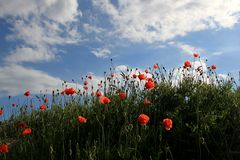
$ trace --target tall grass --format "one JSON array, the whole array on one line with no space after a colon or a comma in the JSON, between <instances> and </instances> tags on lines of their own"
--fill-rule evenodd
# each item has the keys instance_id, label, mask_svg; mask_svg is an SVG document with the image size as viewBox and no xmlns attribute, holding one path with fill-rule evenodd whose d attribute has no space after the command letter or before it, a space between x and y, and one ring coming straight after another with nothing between
<instances>
[{"instance_id":1,"label":"tall grass","mask_svg":"<svg viewBox=\"0 0 240 160\"><path fill-rule=\"evenodd\" d=\"M167 72L164 67L159 66L156 68L150 68L147 76L151 76L156 86L151 91L145 88L145 80L140 81L133 78L133 74L140 74L138 69L129 69L125 72L121 72L121 79L116 74L113 66L108 74L105 73L104 81L100 82L99 89L112 101L107 104L101 104L98 97L95 96L95 90L90 87L86 91L81 91L75 88L77 94L71 95L61 95L61 90L53 92L51 109L45 110L33 110L29 113L27 108L31 105L24 106L20 114L1 123L0 128L0 144L6 143L9 147L9 152L0 154L2 159L30 160L35 159L65 160L88 159L93 160L97 159L101 160L120 159L140 159L144 160L151 159L240 159L240 88L234 86L234 81L230 77L228 80L220 79L216 72L209 67L208 69L199 71L195 68L177 68ZM147 125L140 125L137 120L138 116L143 113L147 115L151 118ZM165 130L163 123L163 118L170 118L173 122L173 126L171 130ZM32 133L28 135L22 135L23 128L19 127L20 122L26 123L28 127L32 129ZM121 100L118 95L119 91L127 92L127 99ZM77 117L81 115L87 118L87 123L79 123ZM148 104L144 104L144 99L147 99L152 103ZM64 82L64 87L68 83ZM86 80L90 81L87 76ZM94 90L94 94L90 93ZM38 97L43 99L46 97Z\"/></svg>"}]
</instances>

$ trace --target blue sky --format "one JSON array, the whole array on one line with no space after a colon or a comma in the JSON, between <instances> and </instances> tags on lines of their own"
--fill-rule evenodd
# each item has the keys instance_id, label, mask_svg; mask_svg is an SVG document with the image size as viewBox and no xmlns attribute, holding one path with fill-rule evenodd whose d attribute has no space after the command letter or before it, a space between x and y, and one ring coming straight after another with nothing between
<instances>
[{"instance_id":1,"label":"blue sky","mask_svg":"<svg viewBox=\"0 0 240 160\"><path fill-rule=\"evenodd\" d=\"M60 88L62 80L70 81L74 79L80 82L80 78L91 72L98 78L102 76L104 71L108 71L111 64L109 58L113 58L115 67L125 65L132 67L138 67L144 69L156 63L163 64L166 68L170 69L177 66L181 66L186 59L193 60L192 53L197 52L203 57L208 57L208 65L217 64L217 73L226 74L230 71L234 76L238 78L240 51L240 0L212 0L211 3L206 0L191 1L187 0L177 1L153 0L149 1L139 0L60 0L44 0L40 1L36 0L0 0L0 97L6 98L9 95L15 96L23 94L26 89L30 90L34 93L39 93L40 90L53 89Z\"/></svg>"}]
</instances>

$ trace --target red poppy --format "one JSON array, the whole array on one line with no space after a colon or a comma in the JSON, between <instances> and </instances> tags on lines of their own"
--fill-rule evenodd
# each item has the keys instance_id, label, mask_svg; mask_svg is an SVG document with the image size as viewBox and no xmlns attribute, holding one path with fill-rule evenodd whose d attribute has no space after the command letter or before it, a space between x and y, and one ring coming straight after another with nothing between
<instances>
[{"instance_id":1,"label":"red poppy","mask_svg":"<svg viewBox=\"0 0 240 160\"><path fill-rule=\"evenodd\" d=\"M89 79L92 79L92 76L88 76Z\"/></svg>"},{"instance_id":2,"label":"red poppy","mask_svg":"<svg viewBox=\"0 0 240 160\"><path fill-rule=\"evenodd\" d=\"M4 153L2 154L9 152L8 147L8 145L7 144L3 144L1 145L0 146L0 153Z\"/></svg>"},{"instance_id":3,"label":"red poppy","mask_svg":"<svg viewBox=\"0 0 240 160\"><path fill-rule=\"evenodd\" d=\"M31 128L27 128L23 130L22 135L27 135L31 134L32 130Z\"/></svg>"},{"instance_id":4,"label":"red poppy","mask_svg":"<svg viewBox=\"0 0 240 160\"><path fill-rule=\"evenodd\" d=\"M134 74L132 75L134 79L138 77L136 76L138 75Z\"/></svg>"},{"instance_id":5,"label":"red poppy","mask_svg":"<svg viewBox=\"0 0 240 160\"><path fill-rule=\"evenodd\" d=\"M156 64L155 63L153 67L156 69L158 68L158 65Z\"/></svg>"},{"instance_id":6,"label":"red poppy","mask_svg":"<svg viewBox=\"0 0 240 160\"><path fill-rule=\"evenodd\" d=\"M189 67L190 69L191 65L191 64L189 60L188 60L184 62L184 67L187 68Z\"/></svg>"},{"instance_id":7,"label":"red poppy","mask_svg":"<svg viewBox=\"0 0 240 160\"><path fill-rule=\"evenodd\" d=\"M211 67L214 71L217 67L214 63Z\"/></svg>"},{"instance_id":8,"label":"red poppy","mask_svg":"<svg viewBox=\"0 0 240 160\"><path fill-rule=\"evenodd\" d=\"M25 122L21 121L20 123L19 121L18 128L26 128L27 126Z\"/></svg>"},{"instance_id":9,"label":"red poppy","mask_svg":"<svg viewBox=\"0 0 240 160\"><path fill-rule=\"evenodd\" d=\"M73 88L67 88L63 91L67 94L65 95L73 95L75 93L75 89Z\"/></svg>"},{"instance_id":10,"label":"red poppy","mask_svg":"<svg viewBox=\"0 0 240 160\"><path fill-rule=\"evenodd\" d=\"M86 81L84 81L84 85L87 85L89 83Z\"/></svg>"},{"instance_id":11,"label":"red poppy","mask_svg":"<svg viewBox=\"0 0 240 160\"><path fill-rule=\"evenodd\" d=\"M111 102L111 101L108 97L102 96L99 101L101 102L99 103L106 104L107 104Z\"/></svg>"},{"instance_id":12,"label":"red poppy","mask_svg":"<svg viewBox=\"0 0 240 160\"><path fill-rule=\"evenodd\" d=\"M194 53L193 55L196 59L197 57L198 59L199 55L198 53Z\"/></svg>"},{"instance_id":13,"label":"red poppy","mask_svg":"<svg viewBox=\"0 0 240 160\"><path fill-rule=\"evenodd\" d=\"M144 99L144 103L143 101L144 105L148 105L151 104L151 101L147 99Z\"/></svg>"},{"instance_id":14,"label":"red poppy","mask_svg":"<svg viewBox=\"0 0 240 160\"><path fill-rule=\"evenodd\" d=\"M145 73L148 73L148 70L146 68Z\"/></svg>"},{"instance_id":15,"label":"red poppy","mask_svg":"<svg viewBox=\"0 0 240 160\"><path fill-rule=\"evenodd\" d=\"M153 79L151 78L147 78L147 81L152 81L153 83Z\"/></svg>"},{"instance_id":16,"label":"red poppy","mask_svg":"<svg viewBox=\"0 0 240 160\"><path fill-rule=\"evenodd\" d=\"M28 97L29 95L30 97L30 91L28 90L23 94Z\"/></svg>"},{"instance_id":17,"label":"red poppy","mask_svg":"<svg viewBox=\"0 0 240 160\"><path fill-rule=\"evenodd\" d=\"M119 95L120 99L122 100L126 99L126 95L127 96L125 92L120 92Z\"/></svg>"},{"instance_id":18,"label":"red poppy","mask_svg":"<svg viewBox=\"0 0 240 160\"><path fill-rule=\"evenodd\" d=\"M139 74L138 77L140 80L144 80L146 78L145 75L146 74Z\"/></svg>"},{"instance_id":19,"label":"red poppy","mask_svg":"<svg viewBox=\"0 0 240 160\"><path fill-rule=\"evenodd\" d=\"M48 98L45 98L44 103L48 103L49 102Z\"/></svg>"},{"instance_id":20,"label":"red poppy","mask_svg":"<svg viewBox=\"0 0 240 160\"><path fill-rule=\"evenodd\" d=\"M150 118L146 115L144 114L140 114L137 120L139 121L137 122L141 125L145 125L149 122Z\"/></svg>"},{"instance_id":21,"label":"red poppy","mask_svg":"<svg viewBox=\"0 0 240 160\"><path fill-rule=\"evenodd\" d=\"M86 118L82 116L78 116L78 119L79 123L86 123L87 121L87 119Z\"/></svg>"},{"instance_id":22,"label":"red poppy","mask_svg":"<svg viewBox=\"0 0 240 160\"><path fill-rule=\"evenodd\" d=\"M46 110L46 107L43 103L40 107L41 110Z\"/></svg>"},{"instance_id":23,"label":"red poppy","mask_svg":"<svg viewBox=\"0 0 240 160\"><path fill-rule=\"evenodd\" d=\"M102 96L102 92L99 90L96 91L96 96L98 97Z\"/></svg>"},{"instance_id":24,"label":"red poppy","mask_svg":"<svg viewBox=\"0 0 240 160\"><path fill-rule=\"evenodd\" d=\"M86 86L82 87L86 90L88 90L88 87Z\"/></svg>"},{"instance_id":25,"label":"red poppy","mask_svg":"<svg viewBox=\"0 0 240 160\"><path fill-rule=\"evenodd\" d=\"M172 128L172 124L173 124L172 120L169 118L165 118L163 121L164 128L168 131Z\"/></svg>"},{"instance_id":26,"label":"red poppy","mask_svg":"<svg viewBox=\"0 0 240 160\"><path fill-rule=\"evenodd\" d=\"M155 83L152 81L148 81L147 83L146 81L145 87L150 90L155 88Z\"/></svg>"},{"instance_id":27,"label":"red poppy","mask_svg":"<svg viewBox=\"0 0 240 160\"><path fill-rule=\"evenodd\" d=\"M115 76L113 72L111 75L112 78Z\"/></svg>"},{"instance_id":28,"label":"red poppy","mask_svg":"<svg viewBox=\"0 0 240 160\"><path fill-rule=\"evenodd\" d=\"M3 115L4 111L1 107L0 112L0 116Z\"/></svg>"}]
</instances>

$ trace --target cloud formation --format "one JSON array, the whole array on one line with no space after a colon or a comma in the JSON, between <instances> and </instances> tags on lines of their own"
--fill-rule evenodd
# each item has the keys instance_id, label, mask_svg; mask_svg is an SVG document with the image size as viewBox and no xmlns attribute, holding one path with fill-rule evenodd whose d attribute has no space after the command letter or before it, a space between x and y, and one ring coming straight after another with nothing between
<instances>
[{"instance_id":1,"label":"cloud formation","mask_svg":"<svg viewBox=\"0 0 240 160\"><path fill-rule=\"evenodd\" d=\"M149 1L137 0L118 0L117 5L112 3L112 1L108 0L93 0L93 4L98 8L101 8L102 12L106 13L111 19L111 23L114 25L116 32L122 36L122 38L125 38L135 42L145 42L150 43L158 41L165 41L173 39L179 36L184 36L191 32L193 32L210 29L229 28L233 27L239 20L240 16L240 0L213 0L210 2L207 0L197 0L199 1L183 0L179 1L173 0L153 0Z\"/></svg>"}]
</instances>

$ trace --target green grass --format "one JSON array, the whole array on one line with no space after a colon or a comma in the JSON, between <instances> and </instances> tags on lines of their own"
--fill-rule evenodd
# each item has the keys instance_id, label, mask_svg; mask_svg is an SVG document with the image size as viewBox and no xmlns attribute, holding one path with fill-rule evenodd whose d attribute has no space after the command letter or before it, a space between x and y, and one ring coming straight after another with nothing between
<instances>
[{"instance_id":1,"label":"green grass","mask_svg":"<svg viewBox=\"0 0 240 160\"><path fill-rule=\"evenodd\" d=\"M121 100L118 96L118 88L111 79L104 82L107 85L114 87L110 90L106 91L105 95L111 99L110 103L105 105L100 103L97 97L84 94L80 94L76 96L64 96L64 108L61 103L63 102L55 99L61 99L59 93L54 94L54 103L51 109L45 111L33 110L32 113L23 112L18 116L10 119L1 123L0 128L0 144L6 143L9 147L9 152L1 155L2 159L11 160L72 160L82 159L85 160L102 160L121 159L132 160L186 159L240 159L240 88L234 87L232 81L220 84L208 84L197 81L190 78L185 78L178 86L174 86L168 81L163 80L159 81L155 80L156 86L153 90L139 90L142 84L134 85L131 81L127 86L119 88L129 94L125 100ZM150 117L149 123L142 127L137 121L138 116L143 113ZM23 129L19 128L18 124L23 121L33 130L30 135L22 135ZM165 130L163 124L163 118L171 118L173 121L173 128L169 131ZM87 123L80 124L76 118L81 115L87 118ZM145 106L143 102L145 98L150 100L151 104Z\"/></svg>"}]
</instances>

